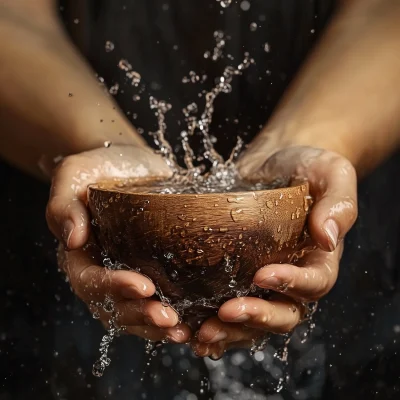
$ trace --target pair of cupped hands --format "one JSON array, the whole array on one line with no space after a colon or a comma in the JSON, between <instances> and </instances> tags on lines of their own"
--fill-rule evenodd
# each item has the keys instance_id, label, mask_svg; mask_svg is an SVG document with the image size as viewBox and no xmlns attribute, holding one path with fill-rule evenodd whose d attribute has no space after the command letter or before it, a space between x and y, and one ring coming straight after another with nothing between
<instances>
[{"instance_id":1,"label":"pair of cupped hands","mask_svg":"<svg viewBox=\"0 0 400 400\"><path fill-rule=\"evenodd\" d=\"M174 343L190 343L197 356L218 358L229 348L251 346L257 338L263 337L268 333L286 333L292 331L305 317L305 304L316 301L329 292L337 278L340 260L343 250L343 239L357 218L357 180L355 170L350 162L338 154L326 150L300 146L291 146L279 149L249 148L238 161L238 168L242 177L254 181L270 181L278 177L293 177L308 180L314 203L308 219L308 230L316 248L298 261L297 265L277 264L264 266L254 275L254 285L273 292L269 301L253 297L234 298L221 305L217 315L204 321L197 332L192 332L188 325L180 322L176 311L153 298L156 289L154 283L146 277L134 271L122 270L110 271L101 266L101 257L84 245L89 241L91 224L87 208L87 186L102 180L129 177L169 177L171 172L161 157L147 147L126 145L122 146L113 145L109 148L102 148L70 156L63 159L54 171L50 198L47 209L47 219L50 229L60 241L59 254L60 267L66 274L74 292L94 311L93 304L104 301L106 297L114 299L118 325L126 327L125 332L154 341L167 340ZM106 327L111 315L100 308L100 319Z\"/></svg>"}]
</instances>

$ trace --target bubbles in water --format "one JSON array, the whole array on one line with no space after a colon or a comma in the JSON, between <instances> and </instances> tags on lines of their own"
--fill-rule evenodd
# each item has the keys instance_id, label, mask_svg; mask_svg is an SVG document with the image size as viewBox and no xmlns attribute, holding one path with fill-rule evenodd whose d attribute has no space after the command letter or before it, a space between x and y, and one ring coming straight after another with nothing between
<instances>
[{"instance_id":1,"label":"bubbles in water","mask_svg":"<svg viewBox=\"0 0 400 400\"><path fill-rule=\"evenodd\" d=\"M115 46L113 42L109 41L106 41L105 46L105 50L106 52L110 52L114 50Z\"/></svg>"},{"instance_id":2,"label":"bubbles in water","mask_svg":"<svg viewBox=\"0 0 400 400\"><path fill-rule=\"evenodd\" d=\"M270 47L269 43L265 43L264 46L264 51L268 53L270 52Z\"/></svg>"},{"instance_id":3,"label":"bubbles in water","mask_svg":"<svg viewBox=\"0 0 400 400\"><path fill-rule=\"evenodd\" d=\"M134 95L133 97L133 101L137 102L138 101L141 99L139 95Z\"/></svg>"}]
</instances>

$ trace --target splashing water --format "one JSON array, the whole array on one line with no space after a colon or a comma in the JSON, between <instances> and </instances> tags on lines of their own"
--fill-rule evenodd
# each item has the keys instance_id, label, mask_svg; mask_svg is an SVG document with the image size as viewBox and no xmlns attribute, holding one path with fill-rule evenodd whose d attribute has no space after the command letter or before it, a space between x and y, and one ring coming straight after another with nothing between
<instances>
[{"instance_id":1,"label":"splashing water","mask_svg":"<svg viewBox=\"0 0 400 400\"><path fill-rule=\"evenodd\" d=\"M205 104L202 112L196 103L190 103L182 110L186 126L180 135L183 152L184 168L179 164L167 137L166 115L173 106L166 101L150 96L150 109L154 111L158 126L156 131L151 133L160 154L173 172L173 177L169 182L153 184L149 191L157 193L195 193L228 192L247 190L254 191L285 186L287 182L277 181L267 185L262 184L250 185L243 183L239 178L235 164L244 144L240 137L227 160L226 160L214 149L215 139L210 133L210 128L213 118L215 101L222 94L229 94L232 90L232 82L234 78L243 74L254 62L248 53L244 53L244 59L236 66L227 65L213 88L204 93ZM107 354L112 341L126 328L118 327L117 320L119 315L115 312L113 300L107 296L103 303L92 304L94 310L93 317L97 319L103 314L109 315L107 333L103 336L100 346L100 358L93 364L93 374L98 377L102 376L105 369L111 361ZM203 56L215 62L224 57L223 53L227 39L222 31L218 30L213 34L216 44L213 51L206 51ZM184 300L174 303L174 310L181 316L187 308L199 305L214 308L219 299L201 299L197 301ZM229 285L234 295L245 296L249 293L256 295L254 285L246 291L237 290L233 261L226 257L225 262L225 271L231 278ZM141 77L127 60L121 59L118 66L135 88L141 83ZM253 341L250 352L256 361L269 345L272 334L268 334ZM166 339L160 342L146 341L145 350L149 357L142 374L142 381L153 357L157 355L157 348L168 341ZM304 304L307 310L305 319L308 327L302 338L302 343L309 337L315 325L311 319L317 308L317 304ZM197 163L196 155L191 145L192 138L199 133L204 152L203 156L209 166ZM288 347L292 336L286 334L283 347L275 352L274 357L283 363L284 367L288 365ZM191 70L187 76L181 82L195 84L204 83L207 77ZM113 261L104 254L103 264L108 270L131 269L127 266ZM224 360L215 361L205 360L211 376L225 367ZM156 287L156 293L164 306L171 306L170 300L163 295L159 287ZM278 379L276 392L280 392L288 378L288 372ZM202 378L200 394L207 392L210 387L208 378ZM223 9L231 5L232 0L216 0ZM117 94L120 86L115 83L109 90L110 94ZM114 51L114 44L106 41L106 52ZM240 218L239 208L231 219ZM264 49L266 53L270 51L269 44L265 42ZM249 27L253 31L257 29L257 24L253 23ZM140 95L134 95L133 100L140 101ZM140 191L145 192L145 188L141 187ZM112 142L107 142L108 148Z\"/></svg>"},{"instance_id":2,"label":"splashing water","mask_svg":"<svg viewBox=\"0 0 400 400\"><path fill-rule=\"evenodd\" d=\"M172 169L174 176L170 181L164 184L159 184L160 189L155 191L161 193L203 193L221 191L227 192L234 190L261 190L265 185L246 185L240 181L236 170L235 163L245 142L239 137L237 143L227 161L216 151L210 132L210 127L212 122L214 110L214 102L221 93L229 93L233 90L231 84L234 77L240 75L255 62L246 52L243 60L237 67L227 66L222 75L218 78L216 86L209 91L205 93L205 106L201 114L197 117L198 109L197 103L191 103L183 109L187 129L181 132L181 141L184 152L185 169L179 165L172 147L166 139L167 128L165 115L173 107L165 101L150 97L150 108L154 110L158 123L158 130L152 133L155 143L168 166ZM204 151L203 156L212 166L208 169L205 164L196 165L196 156L189 141L197 132L201 134ZM124 63L123 70L130 70L131 66ZM194 83L198 76L191 73ZM217 38L221 39L222 35L218 33ZM217 47L222 45L217 40Z\"/></svg>"}]
</instances>

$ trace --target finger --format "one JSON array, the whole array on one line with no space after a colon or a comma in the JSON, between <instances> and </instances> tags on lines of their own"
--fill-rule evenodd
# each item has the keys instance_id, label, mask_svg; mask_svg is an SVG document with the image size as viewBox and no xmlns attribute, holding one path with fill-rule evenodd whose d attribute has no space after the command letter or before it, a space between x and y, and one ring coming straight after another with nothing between
<instances>
[{"instance_id":1,"label":"finger","mask_svg":"<svg viewBox=\"0 0 400 400\"><path fill-rule=\"evenodd\" d=\"M328 251L333 251L344 237L353 225L357 217L357 178L355 170L351 163L346 159L335 153L328 152L324 152L316 161L312 163L306 173L306 176L310 183L310 190L315 202L310 214L308 222L309 230L312 237L321 249Z\"/></svg>"},{"instance_id":2,"label":"finger","mask_svg":"<svg viewBox=\"0 0 400 400\"><path fill-rule=\"evenodd\" d=\"M217 317L212 317L204 322L200 328L197 337L198 341L204 343L213 344L222 341L226 342L226 343L242 341L243 340L254 339L264 333L251 328L250 328L240 323L226 323L222 321Z\"/></svg>"},{"instance_id":3,"label":"finger","mask_svg":"<svg viewBox=\"0 0 400 400\"><path fill-rule=\"evenodd\" d=\"M90 225L90 219L87 209L85 205L87 196L86 191L89 180L93 173L85 168L85 162L86 158L81 156L71 156L64 159L56 169L52 182L52 187L49 200L46 211L46 218L50 229L55 236L66 246L70 249L75 249L84 245L89 237Z\"/></svg>"},{"instance_id":4,"label":"finger","mask_svg":"<svg viewBox=\"0 0 400 400\"><path fill-rule=\"evenodd\" d=\"M90 221L88 212L86 208L87 198L87 185L107 179L141 178L146 171L147 176L162 177L170 177L172 172L163 159L150 148L123 145L121 146L113 146L107 149L99 149L67 157L62 161L55 171L50 197L46 213L48 224L54 235L70 249L75 249L84 245L89 237L90 227Z\"/></svg>"},{"instance_id":5,"label":"finger","mask_svg":"<svg viewBox=\"0 0 400 400\"><path fill-rule=\"evenodd\" d=\"M268 289L283 293L288 296L303 301L314 301L318 300L329 292L335 284L338 275L339 265L343 247L341 242L334 252L328 253L320 249L316 249L298 261L298 266L287 264L272 264L264 267L257 271L252 282L257 286L264 289Z\"/></svg>"},{"instance_id":6,"label":"finger","mask_svg":"<svg viewBox=\"0 0 400 400\"><path fill-rule=\"evenodd\" d=\"M355 222L357 215L357 178L355 170L351 163L339 154L321 149L296 146L274 153L264 164L253 170L246 165L253 165L245 158L240 166L241 172L246 178L251 180L271 182L279 178L288 178L293 177L308 180L310 184L310 193L314 200L314 205L309 216L308 224L310 233L312 237L322 250L333 251Z\"/></svg>"},{"instance_id":7,"label":"finger","mask_svg":"<svg viewBox=\"0 0 400 400\"><path fill-rule=\"evenodd\" d=\"M288 299L279 299L268 301L262 299L250 297L244 298L236 298L230 300L221 306L218 313L219 318L224 322L235 323L242 323L249 327L265 330L269 332L281 334L292 331L299 323L302 319L304 312L304 306Z\"/></svg>"},{"instance_id":8,"label":"finger","mask_svg":"<svg viewBox=\"0 0 400 400\"><path fill-rule=\"evenodd\" d=\"M82 249L64 252L64 269L69 277L71 285L78 296L87 302L99 301L102 302L107 296L116 302L115 307L120 316L120 323L124 325L141 324L149 323L159 327L171 327L176 325L179 319L177 313L170 307L163 306L161 302L153 300L137 300L146 298L155 294L155 286L148 278L136 272L123 270L111 271L106 268L92 264L95 260L94 251L90 246ZM125 299L137 299L134 301L128 301Z\"/></svg>"},{"instance_id":9,"label":"finger","mask_svg":"<svg viewBox=\"0 0 400 400\"><path fill-rule=\"evenodd\" d=\"M161 341L166 340L173 343L189 343L191 336L191 331L189 327L185 324L179 324L177 326L165 329L162 329L150 326L127 326L124 333L141 337L148 340L155 341Z\"/></svg>"},{"instance_id":10,"label":"finger","mask_svg":"<svg viewBox=\"0 0 400 400\"><path fill-rule=\"evenodd\" d=\"M86 301L102 301L107 294L115 301L122 299L138 299L152 296L155 292L155 286L148 278L136 272L123 270L111 270L97 265L98 258L93 246L86 246L85 249L74 250L66 252L60 247L59 254L60 266L67 274L73 289L79 297Z\"/></svg>"},{"instance_id":11,"label":"finger","mask_svg":"<svg viewBox=\"0 0 400 400\"><path fill-rule=\"evenodd\" d=\"M215 360L217 360L221 358L225 351L226 343L223 341L211 344L199 343L201 342L196 341L192 341L191 343L191 347L194 353L197 357L209 357Z\"/></svg>"},{"instance_id":12,"label":"finger","mask_svg":"<svg viewBox=\"0 0 400 400\"><path fill-rule=\"evenodd\" d=\"M126 300L111 304L113 306L107 305L110 309L112 306L112 311L116 317L116 321L119 326L132 326L149 325L161 328L167 328L176 326L178 323L178 317L175 311L170 307L163 306L161 302L154 300L142 300L126 301ZM105 311L102 307L102 304L96 304L90 303L89 307L93 313L95 311L99 312L100 317L102 320L106 320L110 317L110 313Z\"/></svg>"}]
</instances>

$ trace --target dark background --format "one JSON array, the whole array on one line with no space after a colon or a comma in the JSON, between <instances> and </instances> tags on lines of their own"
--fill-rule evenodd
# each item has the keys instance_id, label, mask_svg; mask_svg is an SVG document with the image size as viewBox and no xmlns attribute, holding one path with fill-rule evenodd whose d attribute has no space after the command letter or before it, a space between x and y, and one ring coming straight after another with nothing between
<instances>
[{"instance_id":1,"label":"dark background","mask_svg":"<svg viewBox=\"0 0 400 400\"><path fill-rule=\"evenodd\" d=\"M142 340L132 337L119 338L113 349L112 363L102 379L93 378L91 371L103 330L73 295L57 269L55 258L56 243L46 228L44 213L49 188L5 164L0 164L0 207L1 213L0 246L3 272L0 281L0 400L39 399L186 399L205 398L228 399L344 399L398 399L400 394L398 343L400 339L399 260L398 250L400 217L398 176L400 169L400 156L396 154L360 185L360 215L356 225L349 235L337 285L320 304L312 337L303 345L295 334L290 350L290 382L282 392L273 394L280 365L271 359L273 347L267 348L263 362L252 359L246 352L234 351L215 363L194 358L185 346L166 346L148 365ZM323 28L333 4L315 1L254 1L245 17L235 7L221 17L214 1L205 1L199 10L182 1L142 1L85 3L84 9L76 2L66 2L62 14L73 37L99 74L109 83L122 80L116 65L121 57L134 61L135 70L142 71L148 92L170 100L174 110L180 110L200 89L179 85L182 76L190 70L206 70L210 76L217 76L226 60L214 66L206 63L199 55L212 48L212 26L225 27L233 37L228 47L230 52L239 56L244 45L253 52L258 66L236 83L232 94L222 99L213 127L220 149L229 149L237 133L251 138L265 121L288 83ZM146 101L131 103L132 93L125 85L125 93L120 93L117 99L124 111L139 112L135 125L143 126L146 132L154 127L154 117L149 113ZM171 140L177 142L179 112L172 111L169 118ZM250 34L247 28L252 21L260 21L260 14L266 17L257 33ZM105 40L113 40L117 46L113 53L104 53ZM271 54L257 51L267 40L271 43ZM213 389L201 395L200 390L207 382L209 377ZM170 4L165 16L160 10L161 4ZM179 44L177 54L171 57L173 44ZM68 22L79 16L79 25ZM119 21L117 30L109 21ZM239 118L239 124L231 124L235 117ZM271 76L265 74L266 69L273 71ZM205 37L205 43L195 41Z\"/></svg>"}]
</instances>

